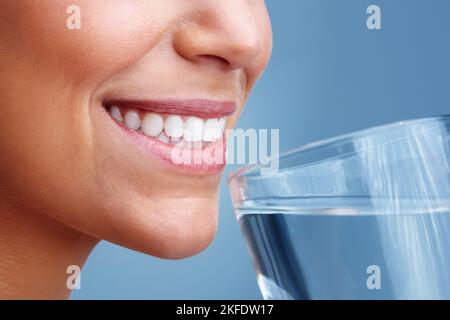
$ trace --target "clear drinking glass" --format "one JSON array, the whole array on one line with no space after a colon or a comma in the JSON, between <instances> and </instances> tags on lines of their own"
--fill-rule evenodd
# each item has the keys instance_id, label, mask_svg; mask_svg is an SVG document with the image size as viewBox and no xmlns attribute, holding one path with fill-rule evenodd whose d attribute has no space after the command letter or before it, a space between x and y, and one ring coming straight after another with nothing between
<instances>
[{"instance_id":1,"label":"clear drinking glass","mask_svg":"<svg viewBox=\"0 0 450 320\"><path fill-rule=\"evenodd\" d=\"M304 146L272 161L279 161L279 172L268 175L261 174L261 165L246 166L229 177L229 183L233 204L240 226L248 245L262 294L265 299L450 299L450 141L449 133L450 115L402 122L373 128Z\"/></svg>"}]
</instances>

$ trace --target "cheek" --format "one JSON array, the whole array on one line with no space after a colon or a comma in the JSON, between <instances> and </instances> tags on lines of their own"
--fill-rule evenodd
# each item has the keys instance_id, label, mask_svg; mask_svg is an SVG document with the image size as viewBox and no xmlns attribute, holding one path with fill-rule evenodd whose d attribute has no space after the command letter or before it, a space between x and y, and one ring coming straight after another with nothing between
<instances>
[{"instance_id":1,"label":"cheek","mask_svg":"<svg viewBox=\"0 0 450 320\"><path fill-rule=\"evenodd\" d=\"M174 1L167 1L159 0L147 2L124 0L88 0L37 1L21 0L5 0L12 6L12 2L19 1L14 7L15 21L14 32L18 37L19 46L41 64L47 64L53 67L57 66L60 72L70 73L72 80L78 78L84 80L89 77L104 77L115 72L139 59L157 43L164 32L166 32L177 18L177 10L174 5ZM74 15L67 12L67 8L72 5L78 6L80 14L80 29L70 30L66 25L68 20L72 21Z\"/></svg>"}]
</instances>

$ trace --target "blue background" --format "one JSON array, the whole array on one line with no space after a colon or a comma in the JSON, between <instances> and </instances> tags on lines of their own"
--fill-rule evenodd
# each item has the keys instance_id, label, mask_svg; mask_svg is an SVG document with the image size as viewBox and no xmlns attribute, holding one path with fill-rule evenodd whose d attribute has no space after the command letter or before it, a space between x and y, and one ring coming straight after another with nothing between
<instances>
[{"instance_id":1,"label":"blue background","mask_svg":"<svg viewBox=\"0 0 450 320\"><path fill-rule=\"evenodd\" d=\"M272 18L274 34L274 51L271 63L255 89L239 124L240 128L280 128L280 150L286 150L316 140L388 122L425 116L449 113L450 73L450 1L444 0L269 0L267 4ZM179 261L164 261L103 242L93 252L82 273L82 289L73 291L73 299L251 299L261 299L246 246L235 219L225 183L222 184L220 211L221 219L216 240L207 250L195 257ZM382 30L368 30L366 26L366 10L369 4L378 4L382 11Z\"/></svg>"}]
</instances>

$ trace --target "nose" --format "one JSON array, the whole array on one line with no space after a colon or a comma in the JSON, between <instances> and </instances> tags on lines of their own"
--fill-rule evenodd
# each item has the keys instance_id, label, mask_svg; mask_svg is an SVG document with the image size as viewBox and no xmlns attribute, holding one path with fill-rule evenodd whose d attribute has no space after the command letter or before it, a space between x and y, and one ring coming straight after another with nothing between
<instances>
[{"instance_id":1,"label":"nose","mask_svg":"<svg viewBox=\"0 0 450 320\"><path fill-rule=\"evenodd\" d=\"M181 23L174 35L173 45L178 54L184 58L194 63L200 64L213 62L232 70L244 68L252 63L263 50L263 27L258 22L257 18L246 0L212 0L210 1L199 1L194 4L195 12L187 22Z\"/></svg>"}]
</instances>

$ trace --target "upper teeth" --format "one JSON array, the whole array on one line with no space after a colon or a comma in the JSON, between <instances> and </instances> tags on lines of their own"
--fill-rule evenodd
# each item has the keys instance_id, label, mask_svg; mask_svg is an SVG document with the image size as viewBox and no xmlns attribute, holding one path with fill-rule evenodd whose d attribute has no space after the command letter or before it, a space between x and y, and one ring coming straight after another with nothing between
<instances>
[{"instance_id":1,"label":"upper teeth","mask_svg":"<svg viewBox=\"0 0 450 320\"><path fill-rule=\"evenodd\" d=\"M225 128L225 118L217 118L204 120L198 117L192 116L184 117L177 115L166 115L150 112L143 113L142 116L136 109L131 109L125 112L124 117L118 106L112 106L109 111L112 118L119 122L123 123L130 129L137 131L141 129L144 134L151 137L156 137L161 141L168 143L169 141L176 142L183 139L187 142L212 142L221 138Z\"/></svg>"}]
</instances>

